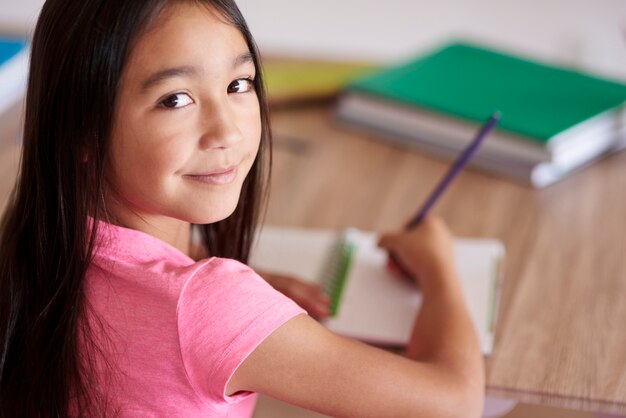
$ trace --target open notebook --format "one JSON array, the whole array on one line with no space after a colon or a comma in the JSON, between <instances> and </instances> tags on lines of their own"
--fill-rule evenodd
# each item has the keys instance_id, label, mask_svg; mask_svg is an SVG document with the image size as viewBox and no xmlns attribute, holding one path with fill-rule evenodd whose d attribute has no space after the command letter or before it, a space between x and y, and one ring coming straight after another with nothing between
<instances>
[{"instance_id":1,"label":"open notebook","mask_svg":"<svg viewBox=\"0 0 626 418\"><path fill-rule=\"evenodd\" d=\"M377 236L372 233L354 229L349 229L341 233L330 230L280 228L265 226L261 232L253 248L250 265L260 270L291 275L305 280L321 282L331 298L333 315L323 323L330 329L341 334L375 344L393 346L404 346L408 342L415 317L421 302L421 296L416 286L390 274L386 269L387 253L377 247ZM456 260L466 299L480 339L483 353L488 355L492 349L497 309L498 291L505 251L501 242L495 240L456 238L455 243Z\"/></svg>"}]
</instances>

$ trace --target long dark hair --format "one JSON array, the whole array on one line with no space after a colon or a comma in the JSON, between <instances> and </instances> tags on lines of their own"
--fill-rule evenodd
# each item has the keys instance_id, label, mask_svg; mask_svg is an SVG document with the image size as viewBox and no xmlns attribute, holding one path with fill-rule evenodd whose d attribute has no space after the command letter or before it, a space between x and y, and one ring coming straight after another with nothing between
<instances>
[{"instance_id":1,"label":"long dark hair","mask_svg":"<svg viewBox=\"0 0 626 418\"><path fill-rule=\"evenodd\" d=\"M22 160L18 179L0 226L0 336L2 344L0 363L0 417L103 415L103 395L90 391L94 377L91 353L97 353L98 347L85 319L87 304L83 293L84 278L92 256L98 220L107 220L105 168L120 77L133 43L171 0L47 0L43 6L32 41L32 54L27 96ZM233 258L246 262L265 193L271 158L269 120L258 52L244 19L233 0L188 0L217 10L244 34L257 69L255 85L260 105L263 130L260 150L242 189L240 200L232 216L218 223L200 226L205 244L211 255ZM93 230L88 225L89 216L95 220Z\"/></svg>"}]
</instances>

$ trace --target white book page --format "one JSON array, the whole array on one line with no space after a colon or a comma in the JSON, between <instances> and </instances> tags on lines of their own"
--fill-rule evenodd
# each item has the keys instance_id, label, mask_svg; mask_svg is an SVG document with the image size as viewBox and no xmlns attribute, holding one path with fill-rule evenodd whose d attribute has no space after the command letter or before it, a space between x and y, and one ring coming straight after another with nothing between
<instances>
[{"instance_id":1,"label":"white book page","mask_svg":"<svg viewBox=\"0 0 626 418\"><path fill-rule=\"evenodd\" d=\"M288 275L301 279L313 282L318 282L328 253L332 248L337 239L337 232L329 230L316 230L264 227L253 246L249 264L255 269Z\"/></svg>"},{"instance_id":2,"label":"white book page","mask_svg":"<svg viewBox=\"0 0 626 418\"><path fill-rule=\"evenodd\" d=\"M357 245L337 315L324 321L325 326L338 333L376 344L399 346L406 345L410 336L414 320L419 309L421 298L418 288L409 281L391 275L386 269L387 254L376 246L377 238L375 234L356 230L348 230L349 240ZM456 238L455 245L457 266L469 309L480 339L483 353L490 354L493 343L493 325L497 303L497 290L499 274L504 253L504 246L496 240ZM266 227L261 234L259 242L253 250L250 264L255 268L272 272L287 274L310 281L318 281L327 260L327 255L332 249L339 234L333 231L323 230L289 229Z\"/></svg>"}]
</instances>

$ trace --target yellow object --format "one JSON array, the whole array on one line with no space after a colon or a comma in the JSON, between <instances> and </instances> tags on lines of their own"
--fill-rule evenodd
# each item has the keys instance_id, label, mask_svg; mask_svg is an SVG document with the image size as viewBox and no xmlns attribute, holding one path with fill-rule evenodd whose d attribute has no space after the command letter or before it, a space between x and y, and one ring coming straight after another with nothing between
<instances>
[{"instance_id":1,"label":"yellow object","mask_svg":"<svg viewBox=\"0 0 626 418\"><path fill-rule=\"evenodd\" d=\"M378 67L370 63L362 63L327 61L304 60L280 58L270 58L264 60L264 75L268 90L270 105L279 105L332 99L348 82L376 70Z\"/></svg>"}]
</instances>

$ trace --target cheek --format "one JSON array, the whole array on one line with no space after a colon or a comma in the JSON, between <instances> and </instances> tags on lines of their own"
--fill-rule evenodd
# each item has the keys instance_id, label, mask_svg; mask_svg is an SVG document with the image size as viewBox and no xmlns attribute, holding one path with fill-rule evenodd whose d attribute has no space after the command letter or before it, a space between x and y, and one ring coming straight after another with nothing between
<instances>
[{"instance_id":1,"label":"cheek","mask_svg":"<svg viewBox=\"0 0 626 418\"><path fill-rule=\"evenodd\" d=\"M188 141L183 140L187 135L179 129L172 129L172 125L165 125L149 121L132 125L132 129L128 129L124 138L120 143L119 151L116 156L126 161L127 165L132 165L131 169L168 173L172 173L180 168L180 161L185 160L190 151Z\"/></svg>"},{"instance_id":2,"label":"cheek","mask_svg":"<svg viewBox=\"0 0 626 418\"><path fill-rule=\"evenodd\" d=\"M156 194L163 190L168 188L175 174L180 168L181 161L185 160L186 151L183 144L178 143L176 134L165 136L163 131L159 132L154 127L128 126L123 130L117 130L112 140L112 149L109 180L112 187L127 200L131 196L139 196Z\"/></svg>"},{"instance_id":3,"label":"cheek","mask_svg":"<svg viewBox=\"0 0 626 418\"><path fill-rule=\"evenodd\" d=\"M254 112L251 112L250 116L247 120L243 127L245 131L246 144L246 148L249 155L252 160L255 158L259 148L261 139L262 127L261 121L260 112L257 105Z\"/></svg>"}]
</instances>

